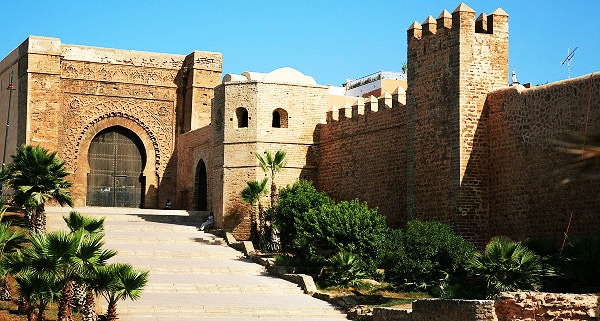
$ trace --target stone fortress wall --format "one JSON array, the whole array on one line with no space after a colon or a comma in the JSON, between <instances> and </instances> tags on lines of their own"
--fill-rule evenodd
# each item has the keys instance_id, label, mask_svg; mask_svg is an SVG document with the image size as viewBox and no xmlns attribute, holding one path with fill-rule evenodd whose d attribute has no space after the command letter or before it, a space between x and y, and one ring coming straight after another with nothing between
<instances>
[{"instance_id":1,"label":"stone fortress wall","mask_svg":"<svg viewBox=\"0 0 600 321\"><path fill-rule=\"evenodd\" d=\"M327 114L327 123L319 125L319 157L316 187L337 200L351 200L356 198L367 203L371 206L379 206L379 212L387 216L387 222L392 226L399 226L406 221L406 186L406 99L404 89L400 86L394 94L385 93L378 99L372 96L364 100L360 98L356 104L333 107Z\"/></svg>"},{"instance_id":2,"label":"stone fortress wall","mask_svg":"<svg viewBox=\"0 0 600 321\"><path fill-rule=\"evenodd\" d=\"M436 18L428 17L422 25L415 22L408 30L408 87L406 93L406 105L399 103L397 108L388 109L379 107L377 112L369 112L372 100L377 105L375 97L367 98L367 102L333 109L327 114L328 123L320 125L319 164L317 186L339 200L367 200L370 206L377 206L392 226L399 226L410 219L436 220L451 224L458 233L481 246L494 235L506 235L518 240L528 237L562 237L573 214L570 233L596 233L600 229L597 199L600 185L599 181L583 181L562 185L560 168L575 157L558 150L553 141L566 131L584 131L589 106L588 131L597 131L600 114L600 76L595 74L526 89L522 86L508 87L508 16L501 8L489 15L481 14L476 18L476 12L462 4L451 14L445 10Z\"/></svg>"},{"instance_id":3,"label":"stone fortress wall","mask_svg":"<svg viewBox=\"0 0 600 321\"><path fill-rule=\"evenodd\" d=\"M436 220L451 224L459 234L481 246L493 235L507 235L513 238L562 236L572 215L571 233L597 233L600 227L598 195L600 181L581 181L560 186L559 167L575 157L558 151L552 141L565 131L598 131L600 104L600 73L527 89L508 85L508 15L501 9L478 15L463 3L451 14L445 10L435 20L431 15L421 24L414 22L408 30L408 87L364 98L329 96L328 87L315 84L314 79L290 68L282 68L267 74L251 73L221 77L222 54L197 51L185 56L61 44L60 38L31 37L0 62L0 82L4 88L12 70L16 89L13 93L8 151L12 153L17 144L41 144L66 160L74 183L72 190L76 206L86 205L87 153L93 138L101 131L112 126L124 126L139 137L146 154L144 207L161 208L169 198L176 208L198 209L197 175L204 167L206 183L205 210L215 212L216 226L233 229L237 238L249 237L249 207L241 202L240 193L248 181L265 177L253 152L287 150L287 164L275 181L280 188L299 179L307 179L339 201L357 198L378 209L395 228L411 219ZM3 110L8 104L6 90L0 96ZM5 122L7 114L1 113L0 122ZM274 125L275 112L280 123Z\"/></svg>"}]
</instances>

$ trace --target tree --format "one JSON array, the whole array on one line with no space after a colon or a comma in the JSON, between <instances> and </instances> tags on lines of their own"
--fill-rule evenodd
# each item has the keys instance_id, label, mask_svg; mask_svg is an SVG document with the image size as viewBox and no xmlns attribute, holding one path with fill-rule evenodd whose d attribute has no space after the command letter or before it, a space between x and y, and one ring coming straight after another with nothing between
<instances>
[{"instance_id":1,"label":"tree","mask_svg":"<svg viewBox=\"0 0 600 321\"><path fill-rule=\"evenodd\" d=\"M82 215L75 211L71 211L68 216L63 217L63 218L72 234L77 231L82 230L90 234L98 234L104 232L104 226L105 216L98 219L91 217Z\"/></svg>"},{"instance_id":2,"label":"tree","mask_svg":"<svg viewBox=\"0 0 600 321\"><path fill-rule=\"evenodd\" d=\"M566 132L558 139L555 142L561 150L571 154L579 156L574 159L561 170L564 174L563 184L579 179L600 179L600 132L585 133L575 132Z\"/></svg>"},{"instance_id":3,"label":"tree","mask_svg":"<svg viewBox=\"0 0 600 321\"><path fill-rule=\"evenodd\" d=\"M0 263L3 259L5 253L12 253L22 246L20 245L25 242L25 234L12 230L10 221L5 223L0 223ZM8 301L12 300L12 294L9 286L7 280L9 270L5 268L3 264L0 264L0 283L1 287L0 292L0 300L4 301Z\"/></svg>"},{"instance_id":4,"label":"tree","mask_svg":"<svg viewBox=\"0 0 600 321\"><path fill-rule=\"evenodd\" d=\"M61 289L61 282L54 275L45 273L37 273L29 271L21 274L15 277L19 290L20 295L24 302L24 309L29 321L33 320L33 316L37 307L38 311L36 321L42 321L45 319L44 315L46 307L53 302L59 297Z\"/></svg>"},{"instance_id":5,"label":"tree","mask_svg":"<svg viewBox=\"0 0 600 321\"><path fill-rule=\"evenodd\" d=\"M97 268L96 271L94 284L95 290L107 300L108 304L106 319L108 321L113 321L117 320L117 314L116 309L118 301L127 299L136 300L141 296L142 291L148 280L148 271L134 270L131 265L125 264L117 263Z\"/></svg>"},{"instance_id":6,"label":"tree","mask_svg":"<svg viewBox=\"0 0 600 321\"><path fill-rule=\"evenodd\" d=\"M104 265L108 259L117 253L111 250L103 250L102 234L93 235L87 234L82 231L78 231L74 233L56 232L48 234L32 234L30 238L32 246L8 255L4 263L15 274L20 275L24 273L34 273L42 275L51 275L60 280L62 289L59 301L58 314L58 321L71 320L71 307L72 281L80 279L89 271L95 267Z\"/></svg>"},{"instance_id":7,"label":"tree","mask_svg":"<svg viewBox=\"0 0 600 321\"><path fill-rule=\"evenodd\" d=\"M264 159L259 153L254 153L259 161L261 167L265 174L270 176L271 182L271 209L275 206L277 202L277 188L275 182L275 175L285 166L285 162L286 152L281 150L277 151L274 157L269 150L264 152L265 156Z\"/></svg>"},{"instance_id":8,"label":"tree","mask_svg":"<svg viewBox=\"0 0 600 321\"><path fill-rule=\"evenodd\" d=\"M38 146L34 147L29 145L18 147L16 155L12 155L13 161L0 176L0 181L4 184L11 186L15 192L13 199L18 206L24 206L26 209L26 213L31 213L31 217L28 223L34 233L45 233L46 218L45 215L45 203L49 200L54 199L61 205L73 205L68 188L73 185L64 179L69 175L65 168L65 161L58 160L56 156L56 152L49 153L48 149Z\"/></svg>"},{"instance_id":9,"label":"tree","mask_svg":"<svg viewBox=\"0 0 600 321\"><path fill-rule=\"evenodd\" d=\"M491 298L503 291L536 290L540 287L541 278L549 271L544 271L540 257L517 242L513 242L509 239L505 237L495 237L488 244L483 253L476 253L471 268L476 277L483 279L487 285L487 298Z\"/></svg>"},{"instance_id":10,"label":"tree","mask_svg":"<svg viewBox=\"0 0 600 321\"><path fill-rule=\"evenodd\" d=\"M286 152L282 150L277 151L273 157L270 151L266 150L264 159L259 153L254 153L259 161L261 167L265 174L270 176L271 182L271 193L270 197L272 210L277 204L277 187L275 183L275 176L285 165ZM273 252L277 252L281 250L281 242L279 236L279 232L275 226L271 225L270 241L265 244L269 251Z\"/></svg>"},{"instance_id":11,"label":"tree","mask_svg":"<svg viewBox=\"0 0 600 321\"><path fill-rule=\"evenodd\" d=\"M82 280L76 281L72 281L72 299L74 303L74 307L78 308L82 307L83 317L83 321L97 321L97 316L95 312L95 298L93 294L93 290L84 278L90 274L95 274L94 269L98 266L92 265L88 265L82 272ZM82 215L75 211L71 211L68 216L63 217L72 234L80 231L92 235L96 235L102 233L104 230L104 223L105 217L97 218ZM104 265L105 261L101 262L98 262L99 266ZM111 256L116 255L115 251Z\"/></svg>"},{"instance_id":12,"label":"tree","mask_svg":"<svg viewBox=\"0 0 600 321\"><path fill-rule=\"evenodd\" d=\"M251 181L247 182L247 187L242 190L241 194L242 200L246 203L250 204L253 208L251 212L251 220L252 228L251 226L253 232L257 229L256 226L256 215L254 214L254 207L257 202L258 204L258 218L259 216L258 233L260 238L260 242L264 242L265 215L263 209L262 205L260 201L261 197L267 193L266 186L268 179L264 178L261 182L255 181ZM251 235L254 235L252 232Z\"/></svg>"}]
</instances>

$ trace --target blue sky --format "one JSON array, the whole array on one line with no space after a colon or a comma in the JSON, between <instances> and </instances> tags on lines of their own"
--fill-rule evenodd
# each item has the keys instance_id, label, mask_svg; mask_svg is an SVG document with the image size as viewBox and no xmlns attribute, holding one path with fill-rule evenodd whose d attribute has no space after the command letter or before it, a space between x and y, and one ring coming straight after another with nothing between
<instances>
[{"instance_id":1,"label":"blue sky","mask_svg":"<svg viewBox=\"0 0 600 321\"><path fill-rule=\"evenodd\" d=\"M0 56L4 57L30 35L48 36L61 38L63 43L181 54L187 54L195 50L216 51L222 52L224 57L223 73L240 73L244 71L267 72L287 65L314 77L318 83L340 85L347 78L356 78L381 70L399 71L406 58L406 30L415 19L420 23L430 14L436 18L444 8L451 12L459 5L458 1L433 0L415 1L284 1L183 1L136 0L66 1L0 0L4 18L0 32ZM559 64L567 56L567 49L579 46L571 66L571 77L600 71L600 31L596 16L600 11L600 0L560 1L555 0L479 1L465 2L476 11L489 13L501 6L510 16L509 61L511 71L516 65L519 81L537 84L566 79L567 68Z\"/></svg>"}]
</instances>

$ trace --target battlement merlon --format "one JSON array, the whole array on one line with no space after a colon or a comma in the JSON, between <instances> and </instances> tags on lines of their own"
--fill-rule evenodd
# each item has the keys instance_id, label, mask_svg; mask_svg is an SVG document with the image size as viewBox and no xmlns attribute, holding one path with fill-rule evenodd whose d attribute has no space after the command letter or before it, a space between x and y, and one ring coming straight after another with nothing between
<instances>
[{"instance_id":1,"label":"battlement merlon","mask_svg":"<svg viewBox=\"0 0 600 321\"><path fill-rule=\"evenodd\" d=\"M446 10L443 10L436 20L430 14L421 25L415 20L407 30L407 38L409 42L421 39L428 36L440 34L440 30L446 29L450 32L456 32L460 31L465 32L503 35L508 33L508 15L503 9L499 8L494 11L489 15L483 13L475 20L476 12L465 4L461 3L451 14Z\"/></svg>"}]
</instances>

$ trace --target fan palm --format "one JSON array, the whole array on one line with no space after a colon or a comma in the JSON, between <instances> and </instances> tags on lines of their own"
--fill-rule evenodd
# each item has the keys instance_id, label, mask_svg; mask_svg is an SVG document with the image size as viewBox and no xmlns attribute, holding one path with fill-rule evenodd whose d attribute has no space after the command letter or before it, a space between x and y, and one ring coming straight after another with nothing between
<instances>
[{"instance_id":1,"label":"fan palm","mask_svg":"<svg viewBox=\"0 0 600 321\"><path fill-rule=\"evenodd\" d=\"M496 237L491 240L486 247L484 253L475 253L475 257L471 265L472 270L476 276L485 280L487 287L487 297L491 298L499 293L503 291L536 290L539 288L541 279L546 273L544 270L540 257L520 244L505 237Z\"/></svg>"},{"instance_id":2,"label":"fan palm","mask_svg":"<svg viewBox=\"0 0 600 321\"><path fill-rule=\"evenodd\" d=\"M90 234L98 234L104 232L104 226L105 216L98 219L91 217L82 215L75 211L71 211L68 217L63 217L63 218L72 234L77 231L82 230Z\"/></svg>"},{"instance_id":3,"label":"fan palm","mask_svg":"<svg viewBox=\"0 0 600 321\"><path fill-rule=\"evenodd\" d=\"M16 155L12 155L13 161L0 176L2 183L11 186L15 192L13 199L18 206L24 206L27 212L31 213L31 220L27 223L35 233L45 233L46 218L45 215L45 204L48 200L53 199L57 201L60 205L73 205L68 188L73 185L64 179L69 175L65 168L65 162L61 161L56 158L56 152L49 153L49 151L39 146L34 147L25 144L24 146L18 147Z\"/></svg>"},{"instance_id":4,"label":"fan palm","mask_svg":"<svg viewBox=\"0 0 600 321\"><path fill-rule=\"evenodd\" d=\"M19 290L20 295L24 302L24 310L27 315L28 321L33 320L33 316L37 307L38 310L36 321L43 321L45 310L49 303L53 302L59 297L62 286L62 284L54 275L45 273L25 272L15 277Z\"/></svg>"},{"instance_id":5,"label":"fan palm","mask_svg":"<svg viewBox=\"0 0 600 321\"><path fill-rule=\"evenodd\" d=\"M17 250L25 241L25 234L11 229L11 225L10 221L5 223L0 223L0 261L4 258L4 253L11 253ZM12 294L9 286L7 281L8 271L4 266L0 264L0 300L7 301L12 300Z\"/></svg>"},{"instance_id":6,"label":"fan palm","mask_svg":"<svg viewBox=\"0 0 600 321\"><path fill-rule=\"evenodd\" d=\"M7 256L4 264L16 274L32 272L39 274L53 275L61 281L62 288L58 310L58 321L71 320L71 303L72 281L79 279L94 267L103 265L111 257L117 253L111 250L103 250L103 234L87 234L82 231L78 231L74 233L56 232L48 234L32 234L30 238L32 246Z\"/></svg>"},{"instance_id":7,"label":"fan palm","mask_svg":"<svg viewBox=\"0 0 600 321\"><path fill-rule=\"evenodd\" d=\"M71 211L68 216L63 217L72 234L78 231L82 231L91 234L98 234L104 231L104 223L105 217L97 219L92 217L82 215L75 211ZM73 307L79 309L83 308L84 311L87 311L87 318L85 315L83 321L95 321L97 318L94 313L95 312L93 306L95 304L93 294L91 303L87 295L91 293L87 288L85 282L77 281L72 281L72 293Z\"/></svg>"},{"instance_id":8,"label":"fan palm","mask_svg":"<svg viewBox=\"0 0 600 321\"><path fill-rule=\"evenodd\" d=\"M564 176L563 183L569 182L579 178L596 179L600 179L600 132L585 133L575 132L566 132L558 139L555 142L561 150L571 154L579 156L559 171L565 172Z\"/></svg>"},{"instance_id":9,"label":"fan palm","mask_svg":"<svg viewBox=\"0 0 600 321\"><path fill-rule=\"evenodd\" d=\"M264 237L265 215L260 201L261 197L267 193L266 186L268 179L264 178L261 182L255 181L251 181L247 182L247 187L241 191L241 195L243 202L250 204L254 208L255 204L258 203L258 216L259 216L258 233L262 241ZM251 212L251 222L253 231L256 230L256 216L254 213L254 209Z\"/></svg>"},{"instance_id":10,"label":"fan palm","mask_svg":"<svg viewBox=\"0 0 600 321\"><path fill-rule=\"evenodd\" d=\"M259 161L261 167L265 174L270 176L271 180L271 205L272 209L276 204L277 198L277 188L274 180L277 173L285 166L285 162L286 152L281 150L277 151L274 156L269 150L264 152L265 156L264 158L258 153L254 153Z\"/></svg>"},{"instance_id":11,"label":"fan palm","mask_svg":"<svg viewBox=\"0 0 600 321\"><path fill-rule=\"evenodd\" d=\"M115 321L117 317L116 309L118 301L127 299L136 300L140 298L142 291L148 280L148 271L134 270L131 265L125 264L118 263L96 268L95 281L90 283L95 285L95 290L107 300L108 305L106 317L106 321Z\"/></svg>"}]
</instances>

